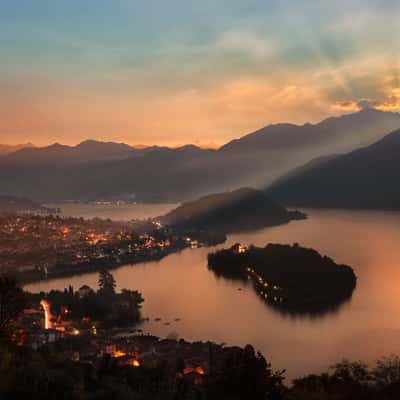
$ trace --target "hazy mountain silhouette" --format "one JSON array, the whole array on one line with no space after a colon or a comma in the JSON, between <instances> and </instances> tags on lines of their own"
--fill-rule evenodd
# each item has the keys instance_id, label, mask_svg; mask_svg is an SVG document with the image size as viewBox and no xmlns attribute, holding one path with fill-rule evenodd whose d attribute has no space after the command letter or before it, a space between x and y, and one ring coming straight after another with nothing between
<instances>
[{"instance_id":1,"label":"hazy mountain silhouette","mask_svg":"<svg viewBox=\"0 0 400 400\"><path fill-rule=\"evenodd\" d=\"M167 225L181 227L185 229L210 229L226 233L280 224L289 222L292 218L290 213L283 207L267 198L263 192L249 188L243 188L230 192L218 193L205 196L193 201L184 203L161 218L162 222Z\"/></svg>"},{"instance_id":2,"label":"hazy mountain silhouette","mask_svg":"<svg viewBox=\"0 0 400 400\"><path fill-rule=\"evenodd\" d=\"M0 194L11 194L29 197L34 199L52 201L71 199L83 200L123 198L149 202L154 201L177 201L182 199L182 193L192 192L194 187L207 187L209 180L201 166L208 155L213 152L194 147L185 147L175 149L153 147L134 151L131 156L121 160L112 160L75 163L69 162L23 162L7 159L0 160Z\"/></svg>"},{"instance_id":3,"label":"hazy mountain silhouette","mask_svg":"<svg viewBox=\"0 0 400 400\"><path fill-rule=\"evenodd\" d=\"M25 143L27 144L9 145L0 144L0 156L10 154L15 152L24 148L31 148L35 146L31 143Z\"/></svg>"},{"instance_id":4,"label":"hazy mountain silhouette","mask_svg":"<svg viewBox=\"0 0 400 400\"><path fill-rule=\"evenodd\" d=\"M290 179L296 177L309 171L319 166L340 156L336 154L335 155L331 155L318 157L298 167L291 170L285 174L278 178L273 182L273 185L276 186L281 183L284 183Z\"/></svg>"},{"instance_id":5,"label":"hazy mountain silhouette","mask_svg":"<svg viewBox=\"0 0 400 400\"><path fill-rule=\"evenodd\" d=\"M400 187L398 183L400 179L400 129L391 133L372 145L365 147L316 165L288 176L287 179L280 179L267 189L267 194L273 198L288 205L319 207L366 208L400 209Z\"/></svg>"},{"instance_id":6,"label":"hazy mountain silhouette","mask_svg":"<svg viewBox=\"0 0 400 400\"><path fill-rule=\"evenodd\" d=\"M75 146L68 146L57 143L44 147L26 147L10 154L5 158L8 162L31 163L38 163L42 164L55 163L80 163L89 161L110 160L116 160L126 158L135 150L132 147L122 143L106 142L91 140L86 140Z\"/></svg>"},{"instance_id":7,"label":"hazy mountain silhouette","mask_svg":"<svg viewBox=\"0 0 400 400\"><path fill-rule=\"evenodd\" d=\"M329 153L344 152L352 149L370 144L382 137L382 135L400 127L400 115L397 113L385 112L370 108L358 112L337 117L333 117L326 119L319 123L315 124L293 125L295 124L278 124L265 127L255 132L238 139L232 141L223 146L220 150L229 152L258 151L267 148L270 150L275 150L297 148L316 148L329 145Z\"/></svg>"},{"instance_id":8,"label":"hazy mountain silhouette","mask_svg":"<svg viewBox=\"0 0 400 400\"><path fill-rule=\"evenodd\" d=\"M358 112L342 116L329 118L317 124L307 124L303 125L283 124L271 125L236 140L231 141L221 148L218 153L218 161L235 173L236 181L232 182L237 186L244 186L261 187L271 182L295 168L303 165L310 160L323 156L339 153L344 153L368 145L381 138L387 133L400 128L400 114L383 112L373 109L366 109ZM236 186L228 186L223 189L228 189ZM227 182L231 185L232 181L228 178Z\"/></svg>"},{"instance_id":9,"label":"hazy mountain silhouette","mask_svg":"<svg viewBox=\"0 0 400 400\"><path fill-rule=\"evenodd\" d=\"M347 151L373 142L393 130L400 128L400 115L374 110L364 110L356 113L327 119L318 124L295 125L287 124L272 125L233 141L216 150L204 149L191 145L175 148L159 147L135 148L122 144L87 141L73 147L57 144L39 149L24 149L0 158L0 193L24 196L39 200L118 198L134 198L140 201L179 201L198 197L207 193L227 191L244 186L260 188L314 158Z\"/></svg>"}]
</instances>

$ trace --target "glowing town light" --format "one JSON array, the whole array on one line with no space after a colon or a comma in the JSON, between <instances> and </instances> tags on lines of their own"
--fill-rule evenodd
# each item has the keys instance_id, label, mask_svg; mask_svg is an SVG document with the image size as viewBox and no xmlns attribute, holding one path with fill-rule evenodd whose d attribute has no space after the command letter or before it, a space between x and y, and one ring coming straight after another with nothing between
<instances>
[{"instance_id":1,"label":"glowing town light","mask_svg":"<svg viewBox=\"0 0 400 400\"><path fill-rule=\"evenodd\" d=\"M248 250L248 248L246 246L239 244L237 251L239 254L243 254L247 252Z\"/></svg>"},{"instance_id":2,"label":"glowing town light","mask_svg":"<svg viewBox=\"0 0 400 400\"><path fill-rule=\"evenodd\" d=\"M68 235L70 232L70 228L66 227L63 227L61 230L61 231L64 235Z\"/></svg>"},{"instance_id":3,"label":"glowing town light","mask_svg":"<svg viewBox=\"0 0 400 400\"><path fill-rule=\"evenodd\" d=\"M133 364L132 362L133 367L140 367L140 362L139 361L135 359L134 361L133 359Z\"/></svg>"},{"instance_id":4,"label":"glowing town light","mask_svg":"<svg viewBox=\"0 0 400 400\"><path fill-rule=\"evenodd\" d=\"M118 358L121 357L126 356L126 352L125 352L121 350L118 350L114 352L113 356L114 358Z\"/></svg>"},{"instance_id":5,"label":"glowing town light","mask_svg":"<svg viewBox=\"0 0 400 400\"><path fill-rule=\"evenodd\" d=\"M41 300L40 305L43 307L44 311L44 327L46 330L52 328L51 320L51 316L50 305L45 299Z\"/></svg>"},{"instance_id":6,"label":"glowing town light","mask_svg":"<svg viewBox=\"0 0 400 400\"><path fill-rule=\"evenodd\" d=\"M195 368L195 372L200 375L205 375L205 371L203 367L202 366L198 366Z\"/></svg>"}]
</instances>

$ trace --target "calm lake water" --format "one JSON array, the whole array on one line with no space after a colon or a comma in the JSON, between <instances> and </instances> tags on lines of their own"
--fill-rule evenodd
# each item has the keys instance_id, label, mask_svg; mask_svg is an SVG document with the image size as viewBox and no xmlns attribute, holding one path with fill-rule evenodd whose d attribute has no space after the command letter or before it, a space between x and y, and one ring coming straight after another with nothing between
<instances>
[{"instance_id":1,"label":"calm lake water","mask_svg":"<svg viewBox=\"0 0 400 400\"><path fill-rule=\"evenodd\" d=\"M317 318L284 316L275 311L259 299L251 286L218 278L207 268L206 258L210 248L188 249L159 261L132 266L125 266L113 272L120 288L139 289L144 297L143 315L152 319L143 326L143 331L162 336L174 333L188 340L208 340L235 345L252 344L266 356L275 369L286 369L288 379L313 372L318 372L345 358L370 362L379 357L393 353L400 354L400 213L390 212L319 210L306 210L310 219L248 233L232 235L225 246L238 242L263 246L268 242L283 243L297 242L304 246L311 247L341 263L346 263L354 268L358 277L358 284L351 301L343 305L338 311ZM97 287L97 274L88 274L77 277L66 278L38 283L26 286L31 291L62 289L71 283L76 289L85 284ZM163 318L160 322L153 321L155 317ZM182 319L176 323L175 318Z\"/></svg>"}]
</instances>

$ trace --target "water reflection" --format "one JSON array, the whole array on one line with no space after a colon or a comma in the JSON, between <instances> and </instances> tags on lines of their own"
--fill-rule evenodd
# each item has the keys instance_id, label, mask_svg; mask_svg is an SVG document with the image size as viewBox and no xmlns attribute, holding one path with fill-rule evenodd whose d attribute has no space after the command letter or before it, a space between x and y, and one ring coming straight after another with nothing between
<instances>
[{"instance_id":1,"label":"water reflection","mask_svg":"<svg viewBox=\"0 0 400 400\"><path fill-rule=\"evenodd\" d=\"M310 322L318 322L318 320L332 316L332 317L349 307L350 307L352 301L353 293L350 294L335 304L326 305L321 309L307 310L309 311L288 309L281 306L281 304L273 301L269 298L265 298L265 294L255 290L253 283L249 279L249 282L239 277L230 277L224 276L213 270L212 272L218 280L227 281L237 285L237 291L243 291L245 287L246 289L254 291L260 303L265 306L279 317L294 321L299 321L306 320Z\"/></svg>"},{"instance_id":2,"label":"water reflection","mask_svg":"<svg viewBox=\"0 0 400 400\"><path fill-rule=\"evenodd\" d=\"M327 305L320 309L306 310L298 310L290 309L283 307L278 303L274 301L266 299L263 295L257 292L258 297L262 303L269 307L280 316L285 317L294 320L299 320L306 319L310 321L316 321L319 319L337 314L342 308L347 306L351 303L352 293L346 298L335 304Z\"/></svg>"},{"instance_id":3,"label":"water reflection","mask_svg":"<svg viewBox=\"0 0 400 400\"><path fill-rule=\"evenodd\" d=\"M172 331L189 340L209 340L239 345L251 343L266 356L276 369L286 369L289 378L324 370L344 357L355 360L372 361L384 355L395 353L400 354L400 304L399 293L400 271L400 213L390 212L306 210L309 219L255 232L233 235L223 247L230 246L237 242L262 246L269 242L278 243L300 243L332 257L336 262L351 265L355 270L358 277L357 288L351 300L335 311L316 318L283 314L271 307L266 307L249 284L219 279L207 269L207 254L211 249L186 250L178 254L174 254L160 261L133 266L125 266L113 272L119 288L139 289L145 298L143 314L151 319L143 325L142 330L167 337ZM97 274L87 274L81 276L28 285L28 289L33 291L54 289L62 289L70 284L77 288L85 284L97 287ZM163 319L157 322L156 317Z\"/></svg>"}]
</instances>

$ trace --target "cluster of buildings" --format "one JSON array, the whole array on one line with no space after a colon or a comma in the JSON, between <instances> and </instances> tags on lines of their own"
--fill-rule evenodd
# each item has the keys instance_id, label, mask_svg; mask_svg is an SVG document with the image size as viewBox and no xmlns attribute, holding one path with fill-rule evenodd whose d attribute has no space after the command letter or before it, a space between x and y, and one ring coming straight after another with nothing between
<instances>
[{"instance_id":1,"label":"cluster of buildings","mask_svg":"<svg viewBox=\"0 0 400 400\"><path fill-rule=\"evenodd\" d=\"M47 266L59 261L73 260L84 256L88 249L100 243L113 243L131 238L129 226L126 224L97 219L89 220L84 220L80 218L62 218L50 215L44 216L25 214L27 215L0 215L0 268L4 271L17 269L17 272L24 272Z\"/></svg>"},{"instance_id":2,"label":"cluster of buildings","mask_svg":"<svg viewBox=\"0 0 400 400\"><path fill-rule=\"evenodd\" d=\"M116 364L120 366L126 366L152 368L165 367L172 372L177 373L182 377L190 376L199 378L210 373L210 356L212 360L213 344L200 342L194 343L190 343L183 340L165 339L161 339L155 336L141 334L124 337L109 337L106 335L100 335L89 337L83 337L69 342L68 345L67 355L74 361L88 363L94 366L106 357L113 359Z\"/></svg>"},{"instance_id":3,"label":"cluster of buildings","mask_svg":"<svg viewBox=\"0 0 400 400\"><path fill-rule=\"evenodd\" d=\"M184 235L171 232L169 228L163 228L158 222L154 221L141 224L137 222L118 222L99 219L85 220L81 218L62 218L50 215L45 216L31 215L5 215L0 217L0 272L17 274L24 280L29 280L44 276L65 273L82 268L96 267L96 264L104 266L135 262L159 257L165 253L187 247L198 247L198 241Z\"/></svg>"},{"instance_id":4,"label":"cluster of buildings","mask_svg":"<svg viewBox=\"0 0 400 400\"><path fill-rule=\"evenodd\" d=\"M13 331L12 338L14 342L20 346L28 346L36 350L47 344L53 343L65 337L65 335L76 335L76 328L73 327L71 323L64 321L52 322L51 319L50 308L47 302L43 300L40 305L40 307L25 309L18 319L13 325Z\"/></svg>"},{"instance_id":5,"label":"cluster of buildings","mask_svg":"<svg viewBox=\"0 0 400 400\"><path fill-rule=\"evenodd\" d=\"M68 343L66 354L71 360L91 365L96 368L107 358L119 366L129 366L135 368L143 367L149 369L164 368L172 379L178 378L192 384L202 384L206 376L216 375L232 365L240 365L247 352L249 357L255 357L254 349L249 346L243 349L235 346L230 347L216 344L211 342L188 342L182 339L162 339L156 336L139 334L123 337L110 337L100 335L89 337L76 338Z\"/></svg>"},{"instance_id":6,"label":"cluster of buildings","mask_svg":"<svg viewBox=\"0 0 400 400\"><path fill-rule=\"evenodd\" d=\"M239 366L246 357L255 357L254 349L250 346L243 348L234 346L230 347L209 342L188 342L182 339L162 339L155 336L142 334L123 337L115 337L99 336L68 342L67 354L71 360L88 364L96 368L107 358L120 366L129 366L135 368L143 367L149 369L164 368L172 379L180 379L191 384L201 384L210 375L216 376L233 365Z\"/></svg>"},{"instance_id":7,"label":"cluster of buildings","mask_svg":"<svg viewBox=\"0 0 400 400\"><path fill-rule=\"evenodd\" d=\"M133 334L124 337L112 330L98 331L91 321L82 321L78 322L65 320L60 316L51 316L50 305L43 299L40 307L25 310L14 326L13 340L20 346L28 346L36 350L45 345L56 343L64 356L75 362L83 363L96 369L107 359L119 366L129 366L135 368L144 367L149 369L164 368L174 378L181 379L193 384L201 384L206 376L223 370L231 362L235 360L239 361L247 350L237 347L226 347L209 342L188 342L182 339L161 339L153 335ZM61 312L67 313L68 309Z\"/></svg>"}]
</instances>

